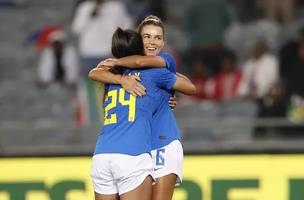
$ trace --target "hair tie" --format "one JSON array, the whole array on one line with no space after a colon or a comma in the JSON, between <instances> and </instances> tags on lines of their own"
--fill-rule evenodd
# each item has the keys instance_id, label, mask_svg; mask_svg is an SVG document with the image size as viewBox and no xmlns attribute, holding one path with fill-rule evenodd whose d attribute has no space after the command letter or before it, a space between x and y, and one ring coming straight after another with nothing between
<instances>
[{"instance_id":1,"label":"hair tie","mask_svg":"<svg viewBox=\"0 0 304 200\"><path fill-rule=\"evenodd\" d=\"M158 23L162 23L160 19L152 18L148 18L144 19L142 23L149 22L147 21L152 21Z\"/></svg>"}]
</instances>

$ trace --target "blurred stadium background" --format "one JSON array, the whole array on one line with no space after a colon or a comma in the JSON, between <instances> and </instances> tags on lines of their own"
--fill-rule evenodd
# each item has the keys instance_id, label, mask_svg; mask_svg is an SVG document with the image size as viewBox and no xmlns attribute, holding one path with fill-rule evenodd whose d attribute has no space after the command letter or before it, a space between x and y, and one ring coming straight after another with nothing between
<instances>
[{"instance_id":1,"label":"blurred stadium background","mask_svg":"<svg viewBox=\"0 0 304 200\"><path fill-rule=\"evenodd\" d=\"M160 16L165 23L167 44L166 50L176 57L178 70L192 78L200 93L194 97L177 96L178 104L174 111L182 134L185 156L185 182L175 191L174 200L304 200L304 25L304 1L300 0L125 0L119 1L135 28L142 18L149 14ZM0 0L0 200L77 200L92 199L93 195L90 179L90 159L101 124L102 115L96 102L100 87L91 84L82 73L70 80L62 78L72 72L67 69L63 74L57 72L45 78L45 74L53 71L41 67L44 50L51 47L54 41L62 41L76 49L75 71L82 71L81 50L78 44L79 37L72 28L80 6L85 1L73 0ZM105 5L107 1L103 1L100 6Z\"/></svg>"}]
</instances>

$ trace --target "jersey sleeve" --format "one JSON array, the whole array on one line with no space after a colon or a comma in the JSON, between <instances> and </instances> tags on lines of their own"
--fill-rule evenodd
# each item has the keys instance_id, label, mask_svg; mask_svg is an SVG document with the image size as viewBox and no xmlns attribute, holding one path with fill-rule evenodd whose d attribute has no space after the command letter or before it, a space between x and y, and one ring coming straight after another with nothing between
<instances>
[{"instance_id":1,"label":"jersey sleeve","mask_svg":"<svg viewBox=\"0 0 304 200\"><path fill-rule=\"evenodd\" d=\"M158 71L155 77L156 78L157 86L164 89L172 89L175 83L177 78L175 74L169 71L168 69L164 68L160 68L156 71Z\"/></svg>"},{"instance_id":2,"label":"jersey sleeve","mask_svg":"<svg viewBox=\"0 0 304 200\"><path fill-rule=\"evenodd\" d=\"M170 71L173 73L176 73L176 63L174 58L169 54L164 52L160 52L158 56L164 59L166 63L166 66L169 70Z\"/></svg>"}]
</instances>

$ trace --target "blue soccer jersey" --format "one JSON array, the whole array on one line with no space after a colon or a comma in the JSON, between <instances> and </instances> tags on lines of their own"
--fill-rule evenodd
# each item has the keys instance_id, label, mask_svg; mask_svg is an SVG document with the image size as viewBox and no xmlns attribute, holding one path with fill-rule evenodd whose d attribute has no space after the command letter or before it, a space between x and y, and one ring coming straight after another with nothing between
<instances>
[{"instance_id":1,"label":"blue soccer jersey","mask_svg":"<svg viewBox=\"0 0 304 200\"><path fill-rule=\"evenodd\" d=\"M161 91L164 89L171 89L176 80L176 75L172 73L166 68L146 68L148 69L136 70L125 69L124 74L127 75L136 75L140 77L142 83L145 87L148 93L143 97L135 97L126 92L121 86L112 84L106 85L106 93L104 105L105 115L104 126L98 138L94 154L107 153L118 153L130 155L138 155L144 153L150 152L152 148L151 144L152 138L152 117L163 100L164 97Z\"/></svg>"},{"instance_id":2,"label":"blue soccer jersey","mask_svg":"<svg viewBox=\"0 0 304 200\"><path fill-rule=\"evenodd\" d=\"M174 58L169 54L165 52L161 51L158 56L164 59L166 63L166 66L169 70L170 71L174 73L176 73L176 63Z\"/></svg>"},{"instance_id":3,"label":"blue soccer jersey","mask_svg":"<svg viewBox=\"0 0 304 200\"><path fill-rule=\"evenodd\" d=\"M168 102L170 98L174 92L171 90L163 90L161 91L160 91L164 97L160 105L157 109L157 110L153 116L152 127L152 150L157 149L165 146L175 140L180 140L180 132L178 127L173 113L172 112ZM165 60L166 64L166 66L171 72L175 74L176 72L176 64L174 58L170 55L164 52L162 52L158 55L161 57Z\"/></svg>"}]
</instances>

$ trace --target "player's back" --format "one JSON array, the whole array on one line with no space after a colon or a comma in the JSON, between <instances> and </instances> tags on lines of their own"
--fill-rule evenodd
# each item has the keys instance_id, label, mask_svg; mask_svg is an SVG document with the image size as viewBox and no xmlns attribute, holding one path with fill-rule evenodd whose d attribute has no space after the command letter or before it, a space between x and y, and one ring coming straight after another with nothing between
<instances>
[{"instance_id":1,"label":"player's back","mask_svg":"<svg viewBox=\"0 0 304 200\"><path fill-rule=\"evenodd\" d=\"M148 69L136 70L125 70L124 75L135 75L140 77L142 83L145 87L147 91L146 95L142 97L135 97L126 92L120 85L115 85L111 84L106 86L106 95L104 104L105 112L105 117L104 126L98 139L95 151L95 154L104 153L119 153L131 155L137 155L151 151L151 142L152 116L156 111L160 104L163 100L164 96L161 88L171 88L175 82L175 75L171 73L166 69L146 68Z\"/></svg>"},{"instance_id":2,"label":"player's back","mask_svg":"<svg viewBox=\"0 0 304 200\"><path fill-rule=\"evenodd\" d=\"M164 97L157 110L153 116L152 129L152 149L155 149L160 148L167 145L173 141L176 140L180 140L180 132L178 127L176 121L175 117L169 106L169 100L171 96L174 96L174 91L170 90L162 90L160 91ZM168 70L175 74L176 72L176 64L174 58L169 54L165 52L160 52L159 56L163 58L166 62L166 66Z\"/></svg>"},{"instance_id":3,"label":"player's back","mask_svg":"<svg viewBox=\"0 0 304 200\"><path fill-rule=\"evenodd\" d=\"M172 95L171 92L172 91L164 90L159 91L161 92L163 97L161 101L159 106L153 116L152 125L152 149L157 149L167 145L173 141L176 140L180 140L180 132L174 115L169 105L169 100Z\"/></svg>"}]
</instances>

